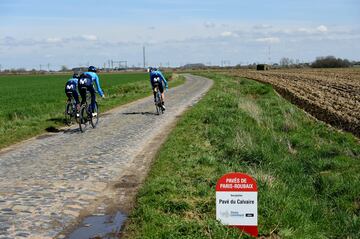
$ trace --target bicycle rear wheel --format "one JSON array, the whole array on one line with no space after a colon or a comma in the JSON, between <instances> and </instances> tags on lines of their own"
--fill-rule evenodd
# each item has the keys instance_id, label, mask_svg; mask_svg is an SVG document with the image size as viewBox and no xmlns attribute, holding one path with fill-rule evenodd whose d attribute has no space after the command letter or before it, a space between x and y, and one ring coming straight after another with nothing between
<instances>
[{"instance_id":1,"label":"bicycle rear wheel","mask_svg":"<svg viewBox=\"0 0 360 239\"><path fill-rule=\"evenodd\" d=\"M96 115L91 117L91 118L90 122L93 128L95 128L97 126L99 118L99 111L97 102L95 102L95 108L93 109L93 113L97 114Z\"/></svg>"},{"instance_id":2,"label":"bicycle rear wheel","mask_svg":"<svg viewBox=\"0 0 360 239\"><path fill-rule=\"evenodd\" d=\"M157 116L158 115L160 114L159 101L158 96L156 93L155 104Z\"/></svg>"},{"instance_id":3,"label":"bicycle rear wheel","mask_svg":"<svg viewBox=\"0 0 360 239\"><path fill-rule=\"evenodd\" d=\"M83 105L82 105L80 109L79 116L79 128L81 132L85 132L87 127L88 120L89 116L90 118L89 113L87 109L87 104Z\"/></svg>"},{"instance_id":4,"label":"bicycle rear wheel","mask_svg":"<svg viewBox=\"0 0 360 239\"><path fill-rule=\"evenodd\" d=\"M71 125L71 121L72 107L71 102L68 102L66 105L64 115L64 123L69 126Z\"/></svg>"},{"instance_id":5,"label":"bicycle rear wheel","mask_svg":"<svg viewBox=\"0 0 360 239\"><path fill-rule=\"evenodd\" d=\"M74 113L74 117L77 124L79 123L79 112L77 110L77 106L75 105Z\"/></svg>"},{"instance_id":6,"label":"bicycle rear wheel","mask_svg":"<svg viewBox=\"0 0 360 239\"><path fill-rule=\"evenodd\" d=\"M161 99L161 94L158 90L156 98L156 103L157 111L158 115L163 114L163 111Z\"/></svg>"}]
</instances>

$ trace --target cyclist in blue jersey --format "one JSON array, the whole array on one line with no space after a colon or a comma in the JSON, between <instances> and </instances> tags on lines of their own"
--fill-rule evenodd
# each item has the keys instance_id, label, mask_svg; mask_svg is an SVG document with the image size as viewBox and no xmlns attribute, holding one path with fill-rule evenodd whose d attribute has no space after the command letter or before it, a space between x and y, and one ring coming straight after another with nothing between
<instances>
[{"instance_id":1,"label":"cyclist in blue jersey","mask_svg":"<svg viewBox=\"0 0 360 239\"><path fill-rule=\"evenodd\" d=\"M77 87L79 78L79 75L75 73L74 73L71 79L70 79L66 82L65 89L65 94L66 94L68 98L68 102L72 101L71 100L71 97L74 97L76 103L77 109L78 111L80 107L79 102L79 96L77 91Z\"/></svg>"},{"instance_id":2,"label":"cyclist in blue jersey","mask_svg":"<svg viewBox=\"0 0 360 239\"><path fill-rule=\"evenodd\" d=\"M99 78L97 74L96 75L97 70L94 66L90 66L87 72L82 73L79 78L79 82L78 86L80 94L82 99L81 104L84 104L86 100L86 90L90 91L91 97L91 109L93 110L95 107L95 102L96 98L95 93L96 93L93 85L95 82L97 89L97 91L100 96L104 98L105 96L100 86ZM95 115L96 117L96 113L92 113L94 117Z\"/></svg>"},{"instance_id":3,"label":"cyclist in blue jersey","mask_svg":"<svg viewBox=\"0 0 360 239\"><path fill-rule=\"evenodd\" d=\"M159 85L159 89L161 93L162 106L163 110L165 110L165 106L164 99L165 101L164 92L164 87L165 87L167 91L168 87L168 84L166 79L163 75L160 70L159 70L155 68L151 67L147 69L150 74L150 80L151 84L154 94L154 101L156 96L156 95L154 91L155 85L157 84Z\"/></svg>"}]
</instances>

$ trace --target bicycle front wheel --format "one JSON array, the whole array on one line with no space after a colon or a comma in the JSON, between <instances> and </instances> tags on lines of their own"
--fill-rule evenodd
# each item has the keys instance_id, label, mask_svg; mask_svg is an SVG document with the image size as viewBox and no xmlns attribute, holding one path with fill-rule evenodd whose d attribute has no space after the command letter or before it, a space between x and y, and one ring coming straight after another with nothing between
<instances>
[{"instance_id":1,"label":"bicycle front wheel","mask_svg":"<svg viewBox=\"0 0 360 239\"><path fill-rule=\"evenodd\" d=\"M157 98L156 96L155 104L156 110L156 114L159 115L160 113L159 103Z\"/></svg>"}]
</instances>

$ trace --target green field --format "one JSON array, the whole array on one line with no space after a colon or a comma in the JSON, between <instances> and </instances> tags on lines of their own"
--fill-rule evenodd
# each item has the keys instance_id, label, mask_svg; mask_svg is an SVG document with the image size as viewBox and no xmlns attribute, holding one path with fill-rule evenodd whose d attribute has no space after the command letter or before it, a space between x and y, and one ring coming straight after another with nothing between
<instances>
[{"instance_id":1,"label":"green field","mask_svg":"<svg viewBox=\"0 0 360 239\"><path fill-rule=\"evenodd\" d=\"M360 238L360 146L357 139L349 133L341 133L320 122L314 120L296 107L277 95L271 86L238 77L231 77L214 73L202 74L216 81L214 86L202 100L182 117L157 156L147 179L138 195L136 208L132 212L124 231L125 238L249 238L237 230L220 225L215 218L215 186L217 181L223 174L231 172L241 172L249 174L257 180L259 193L259 234L264 238Z\"/></svg>"},{"instance_id":2,"label":"green field","mask_svg":"<svg viewBox=\"0 0 360 239\"><path fill-rule=\"evenodd\" d=\"M64 125L63 121L65 106L67 98L64 92L64 88L66 81L71 77L66 75L0 75L0 100L1 104L0 113L0 148L2 148L16 142L44 132L58 128ZM151 94L151 91L148 74L144 73L112 74L100 74L100 84L107 98L101 99L97 94L97 99L101 113L111 108ZM172 86L182 83L180 79L169 85Z\"/></svg>"}]
</instances>

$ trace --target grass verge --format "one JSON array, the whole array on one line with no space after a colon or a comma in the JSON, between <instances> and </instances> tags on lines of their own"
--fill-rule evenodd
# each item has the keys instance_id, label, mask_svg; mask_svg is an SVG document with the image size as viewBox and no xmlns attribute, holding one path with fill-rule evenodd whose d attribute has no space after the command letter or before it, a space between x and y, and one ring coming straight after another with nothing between
<instances>
[{"instance_id":1,"label":"grass verge","mask_svg":"<svg viewBox=\"0 0 360 239\"><path fill-rule=\"evenodd\" d=\"M17 142L45 132L51 130L64 126L64 114L67 97L64 92L65 83L70 76L58 75L2 75L0 78L1 89L0 87L0 100L1 104L0 115L0 149ZM151 94L151 90L148 73L132 73L130 74L99 74L101 86L105 93L107 98L103 99L97 96L100 110L102 112L123 104L142 98ZM174 87L184 82L184 78L174 74L169 84L170 87ZM171 74L166 75L167 79Z\"/></svg>"},{"instance_id":2,"label":"grass verge","mask_svg":"<svg viewBox=\"0 0 360 239\"><path fill-rule=\"evenodd\" d=\"M211 74L201 73L215 81L214 87L210 91L198 104L184 115L160 151L144 184L138 194L137 205L130 216L124 231L125 238L248 238L237 230L220 225L215 218L215 186L217 181L223 174L236 171L250 174L257 180L259 192L259 235L268 238L360 238L360 147L356 138L348 133L341 133L313 120L297 108L274 93L271 86L241 78L230 77L219 74Z\"/></svg>"}]
</instances>

